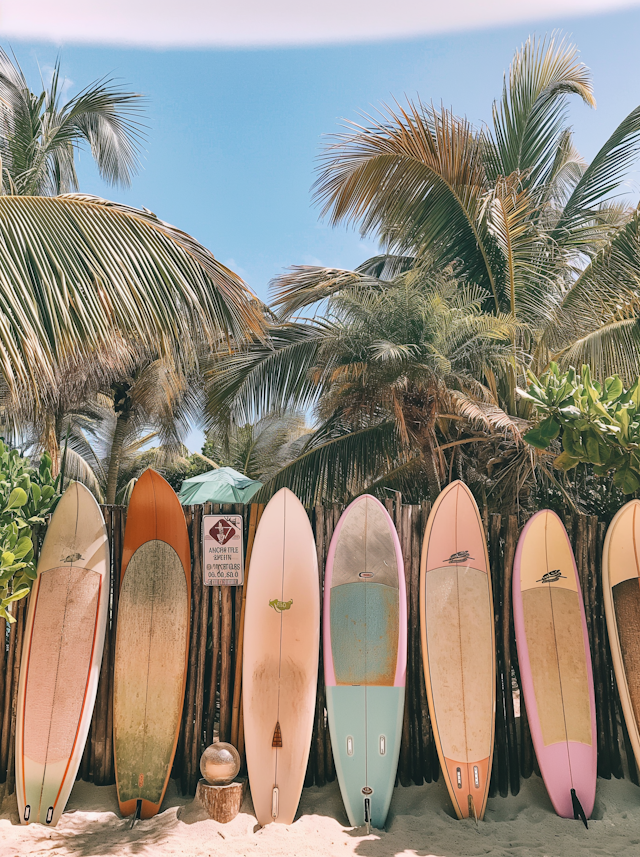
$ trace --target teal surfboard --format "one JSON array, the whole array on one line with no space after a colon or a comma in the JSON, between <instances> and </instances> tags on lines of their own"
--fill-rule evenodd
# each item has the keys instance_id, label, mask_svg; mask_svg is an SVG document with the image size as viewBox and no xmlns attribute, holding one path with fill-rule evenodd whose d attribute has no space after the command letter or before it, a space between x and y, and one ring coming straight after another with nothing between
<instances>
[{"instance_id":1,"label":"teal surfboard","mask_svg":"<svg viewBox=\"0 0 640 857\"><path fill-rule=\"evenodd\" d=\"M401 549L394 525L383 505L372 496L364 495L354 501L344 512L336 528L329 550L325 575L323 628L325 677L328 720L337 775L349 823L354 826L370 825L377 828L384 826L392 797L397 768L403 719L406 670L407 634L406 593Z\"/></svg>"}]
</instances>

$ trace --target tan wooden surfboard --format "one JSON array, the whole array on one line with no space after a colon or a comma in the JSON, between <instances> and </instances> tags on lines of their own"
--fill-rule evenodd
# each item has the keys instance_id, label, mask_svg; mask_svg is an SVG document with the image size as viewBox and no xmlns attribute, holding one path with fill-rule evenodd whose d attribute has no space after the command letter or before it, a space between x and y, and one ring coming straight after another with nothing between
<instances>
[{"instance_id":1,"label":"tan wooden surfboard","mask_svg":"<svg viewBox=\"0 0 640 857\"><path fill-rule=\"evenodd\" d=\"M243 666L243 696L246 757L253 804L258 822L262 825L275 821L289 825L294 820L305 777L314 718L319 656L319 584L315 543L308 517L302 505L290 490L283 488L271 500L263 513L254 541L246 602Z\"/></svg>"},{"instance_id":2,"label":"tan wooden surfboard","mask_svg":"<svg viewBox=\"0 0 640 857\"><path fill-rule=\"evenodd\" d=\"M114 672L114 752L119 805L123 816L138 812L143 819L158 813L167 786L178 739L186 679L189 635L191 574L189 539L183 510L173 489L158 473L149 468L138 480L132 494L127 516L119 597Z\"/></svg>"},{"instance_id":3,"label":"tan wooden surfboard","mask_svg":"<svg viewBox=\"0 0 640 857\"><path fill-rule=\"evenodd\" d=\"M605 540L602 565L604 602L612 659L626 725L637 765L640 766L640 500L634 499L621 508L611 522Z\"/></svg>"},{"instance_id":4,"label":"tan wooden surfboard","mask_svg":"<svg viewBox=\"0 0 640 857\"><path fill-rule=\"evenodd\" d=\"M19 682L16 721L16 791L20 818L23 823L40 822L54 827L63 811L75 780L90 725L100 672L109 601L109 550L104 518L93 496L83 484L72 482L62 496L53 515L44 540L27 612Z\"/></svg>"},{"instance_id":5,"label":"tan wooden surfboard","mask_svg":"<svg viewBox=\"0 0 640 857\"><path fill-rule=\"evenodd\" d=\"M420 611L423 660L429 707L434 736L446 784L458 817L483 817L487 801L493 754L496 679L493 605L489 563L482 521L473 496L464 483L456 481L445 488L435 502L427 523L422 550L420 584Z\"/></svg>"}]
</instances>

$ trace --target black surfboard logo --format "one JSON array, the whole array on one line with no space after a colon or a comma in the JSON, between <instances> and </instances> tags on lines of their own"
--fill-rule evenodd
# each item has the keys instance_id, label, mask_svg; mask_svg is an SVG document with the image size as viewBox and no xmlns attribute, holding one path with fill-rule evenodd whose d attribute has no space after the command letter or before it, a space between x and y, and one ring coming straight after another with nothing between
<instances>
[{"instance_id":1,"label":"black surfboard logo","mask_svg":"<svg viewBox=\"0 0 640 857\"><path fill-rule=\"evenodd\" d=\"M469 551L464 550L453 553L448 559L446 559L443 561L450 564L458 564L463 563L470 559L473 560L474 558L470 556Z\"/></svg>"},{"instance_id":2,"label":"black surfboard logo","mask_svg":"<svg viewBox=\"0 0 640 857\"><path fill-rule=\"evenodd\" d=\"M544 574L542 578L536 581L544 584L556 582L561 579L566 579L566 576L561 574L561 569L555 569Z\"/></svg>"}]
</instances>

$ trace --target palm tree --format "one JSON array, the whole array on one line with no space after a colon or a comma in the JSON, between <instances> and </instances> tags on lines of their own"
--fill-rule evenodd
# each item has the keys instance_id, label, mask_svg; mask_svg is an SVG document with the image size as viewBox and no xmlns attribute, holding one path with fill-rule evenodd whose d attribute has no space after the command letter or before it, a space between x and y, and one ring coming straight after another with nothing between
<instances>
[{"instance_id":1,"label":"palm tree","mask_svg":"<svg viewBox=\"0 0 640 857\"><path fill-rule=\"evenodd\" d=\"M99 393L81 403L79 407L61 415L58 421L58 443L66 449L65 475L85 482L104 503L111 504L127 500L132 484L144 469L152 464L161 470L182 452L182 440L189 427L189 419L195 412L197 399L196 388L186 383L184 377L173 364L160 359L152 360L142 354L138 359L129 374L113 382L108 393Z\"/></svg>"},{"instance_id":2,"label":"palm tree","mask_svg":"<svg viewBox=\"0 0 640 857\"><path fill-rule=\"evenodd\" d=\"M637 272L640 262L640 212L630 210L616 196L640 149L640 107L629 113L587 166L574 147L567 114L569 96L576 95L588 106L596 106L589 71L578 59L575 47L556 37L540 41L531 37L515 55L499 100L494 103L491 126L478 130L448 110L418 101L388 109L365 126L352 124L332 141L324 153L315 194L331 223L357 222L362 235L377 236L385 253L361 268L372 273L385 264L405 268L428 256L439 270L452 264L459 281L485 289L484 309L497 315L508 312L518 323L512 340L513 358L495 382L500 404L512 414L528 414L528 404L516 401L516 389L526 367L539 373L552 357L563 364L589 362L602 377L618 372L627 379L635 377L640 356L640 328L638 324ZM330 290L323 279L311 289L304 272L283 281L276 299L291 314ZM483 378L490 388L495 379Z\"/></svg>"},{"instance_id":3,"label":"palm tree","mask_svg":"<svg viewBox=\"0 0 640 857\"><path fill-rule=\"evenodd\" d=\"M0 196L0 371L6 387L5 403L23 413L26 407L36 422L44 416L52 423L61 378L68 377L78 366L95 367L95 374L114 379L126 377L142 349L150 358L167 360L186 377L196 364L203 348L227 348L249 335L262 335L263 310L241 279L216 260L213 255L192 238L149 213L92 197L73 194L53 198ZM45 445L55 461L59 459L54 430L49 430Z\"/></svg>"},{"instance_id":4,"label":"palm tree","mask_svg":"<svg viewBox=\"0 0 640 857\"><path fill-rule=\"evenodd\" d=\"M220 466L229 466L252 479L265 482L271 478L284 466L296 457L311 433L307 426L304 415L293 410L286 413L270 413L253 423L230 427L229 431L223 432L211 431L203 448L203 460L215 461Z\"/></svg>"},{"instance_id":5,"label":"palm tree","mask_svg":"<svg viewBox=\"0 0 640 857\"><path fill-rule=\"evenodd\" d=\"M211 366L207 387L207 413L212 424L223 430L250 421L252 416L275 409L316 408L317 426L295 459L272 476L264 496L287 484L308 506L322 499L343 500L361 491L401 485L415 496L435 496L445 475L445 449L451 449L449 467L453 467L454 451L466 444L485 442L506 433L518 442L521 425L497 407L489 389L476 381L474 376L496 371L511 358L511 342L516 325L508 314L490 315L481 310L488 294L478 287L463 288L448 274L438 274L425 265L386 280L357 272L316 268L295 269L290 275L301 289L303 277L310 294L321 301L316 314L306 319L285 319L271 328L269 342L260 342ZM287 275L279 280L279 289L288 290Z\"/></svg>"},{"instance_id":6,"label":"palm tree","mask_svg":"<svg viewBox=\"0 0 640 857\"><path fill-rule=\"evenodd\" d=\"M59 66L55 69L49 87L38 95L32 93L20 68L0 50L0 153L2 160L0 207L0 389L5 421L20 419L38 427L42 446L49 451L57 471L60 418L99 390L109 391L113 384L129 377L143 353L149 361L163 360L185 379L197 364L201 350L231 345L249 335L260 335L263 310L243 282L189 235L159 220L154 213L67 191L76 191L75 153L82 144L88 145L104 180L127 186L138 165L138 151L142 136L138 95L120 90L107 80L96 81L65 104ZM74 396L69 396L69 377L73 377Z\"/></svg>"},{"instance_id":7,"label":"palm tree","mask_svg":"<svg viewBox=\"0 0 640 857\"><path fill-rule=\"evenodd\" d=\"M107 79L96 80L68 101L64 103L64 80L61 76L59 62L55 66L49 85L38 94L31 91L21 67L0 48L0 153L2 166L0 184L3 193L36 196L52 196L79 190L74 158L80 146L88 146L102 178L109 184L128 186L139 165L139 147L144 138L144 130L141 121L141 95L125 91Z\"/></svg>"}]
</instances>

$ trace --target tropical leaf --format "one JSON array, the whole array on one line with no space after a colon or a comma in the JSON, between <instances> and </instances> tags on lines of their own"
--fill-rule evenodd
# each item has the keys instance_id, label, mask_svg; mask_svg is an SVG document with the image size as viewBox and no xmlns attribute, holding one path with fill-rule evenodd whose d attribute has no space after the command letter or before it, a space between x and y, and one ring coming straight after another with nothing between
<instances>
[{"instance_id":1,"label":"tropical leaf","mask_svg":"<svg viewBox=\"0 0 640 857\"><path fill-rule=\"evenodd\" d=\"M109 183L127 187L139 167L139 150L144 138L144 129L141 121L143 100L139 94L124 91L107 78L92 83L66 103L62 103L64 80L61 76L59 63L55 64L49 86L38 95L32 93L20 66L0 48L0 152L2 156L2 182L11 194L52 196L78 189L78 182L75 167L75 151L84 144L89 147L102 178Z\"/></svg>"},{"instance_id":2,"label":"tropical leaf","mask_svg":"<svg viewBox=\"0 0 640 857\"><path fill-rule=\"evenodd\" d=\"M279 276L270 283L274 299L272 305L279 313L279 318L284 321L307 307L315 305L347 290L377 288L380 282L377 278L355 271L315 266L292 266L286 273Z\"/></svg>"},{"instance_id":3,"label":"tropical leaf","mask_svg":"<svg viewBox=\"0 0 640 857\"><path fill-rule=\"evenodd\" d=\"M576 355L581 347L601 349L604 342L603 334L609 324L612 337L608 340L612 344L625 338L629 346L633 342L628 338L633 333L633 323L619 324L634 319L640 309L638 293L640 264L640 211L636 211L632 217L617 233L611 242L597 254L566 291L561 302L542 333L542 339L553 354L567 354L573 343L576 343ZM617 367L607 359L605 375L618 371L629 379L629 370L634 362L635 345L624 365ZM609 357L613 358L614 352L609 351ZM604 356L604 351L600 349L600 356ZM597 354L592 350L591 358Z\"/></svg>"},{"instance_id":4,"label":"tropical leaf","mask_svg":"<svg viewBox=\"0 0 640 857\"><path fill-rule=\"evenodd\" d=\"M389 252L419 257L428 251L440 266L456 261L462 266L462 274L488 289L497 300L486 239L478 225L477 216L486 187L483 139L467 121L444 109L438 110L419 101L393 110L386 108L380 119L365 127L350 123L351 132L337 136L324 152L314 197L322 206L322 215L329 215L333 224L343 221L360 221L362 235L375 233Z\"/></svg>"},{"instance_id":5,"label":"tropical leaf","mask_svg":"<svg viewBox=\"0 0 640 857\"><path fill-rule=\"evenodd\" d=\"M209 429L251 423L271 412L282 412L291 407L306 410L314 405L319 395L319 386L312 376L312 371L317 364L319 349L322 343L325 325L319 322L296 323L287 322L268 329L268 340L255 341L242 350L231 354L219 353L213 356L204 371L206 391L205 420Z\"/></svg>"},{"instance_id":6,"label":"tropical leaf","mask_svg":"<svg viewBox=\"0 0 640 857\"><path fill-rule=\"evenodd\" d=\"M520 315L519 310L524 310L524 317L530 314L530 293L535 283L536 291L547 292L542 237L535 225L536 203L529 190L523 186L521 176L516 173L505 179L499 178L492 189L486 194L483 204L483 215L486 220L487 230L492 236L501 258L501 284L504 290L505 308L514 319Z\"/></svg>"},{"instance_id":7,"label":"tropical leaf","mask_svg":"<svg viewBox=\"0 0 640 857\"><path fill-rule=\"evenodd\" d=\"M568 200L552 234L553 239L562 245L576 243L576 229L592 221L595 208L609 199L612 193L617 190L631 166L635 163L640 153L640 107L637 107L623 120L599 151L584 172Z\"/></svg>"},{"instance_id":8,"label":"tropical leaf","mask_svg":"<svg viewBox=\"0 0 640 857\"><path fill-rule=\"evenodd\" d=\"M495 160L491 167L492 179L517 173L525 175L532 186L545 182L552 173L558 148L563 136L567 119L567 95L575 94L591 107L596 107L589 69L579 61L576 47L553 35L549 40L530 37L516 54L503 84L502 99L493 105L493 120L495 139Z\"/></svg>"},{"instance_id":9,"label":"tropical leaf","mask_svg":"<svg viewBox=\"0 0 640 857\"><path fill-rule=\"evenodd\" d=\"M106 348L119 332L175 358L178 364L187 365L195 361L198 330L203 341L216 344L229 335L241 339L249 333L261 335L261 309L243 282L190 236L142 211L89 196L67 195L57 198L0 196L0 371L10 387L35 385L34 394L42 396L55 381L53 367L66 359L71 352L87 356L97 349Z\"/></svg>"},{"instance_id":10,"label":"tropical leaf","mask_svg":"<svg viewBox=\"0 0 640 857\"><path fill-rule=\"evenodd\" d=\"M395 468L398 464L403 463L402 446L398 437L395 424L391 421L369 426L360 430L334 436L328 428L330 424L317 430L301 455L277 472L254 497L254 502L265 502L281 487L289 487L307 508L317 503L330 500L345 500L365 491L370 483L377 482L383 473Z\"/></svg>"}]
</instances>

